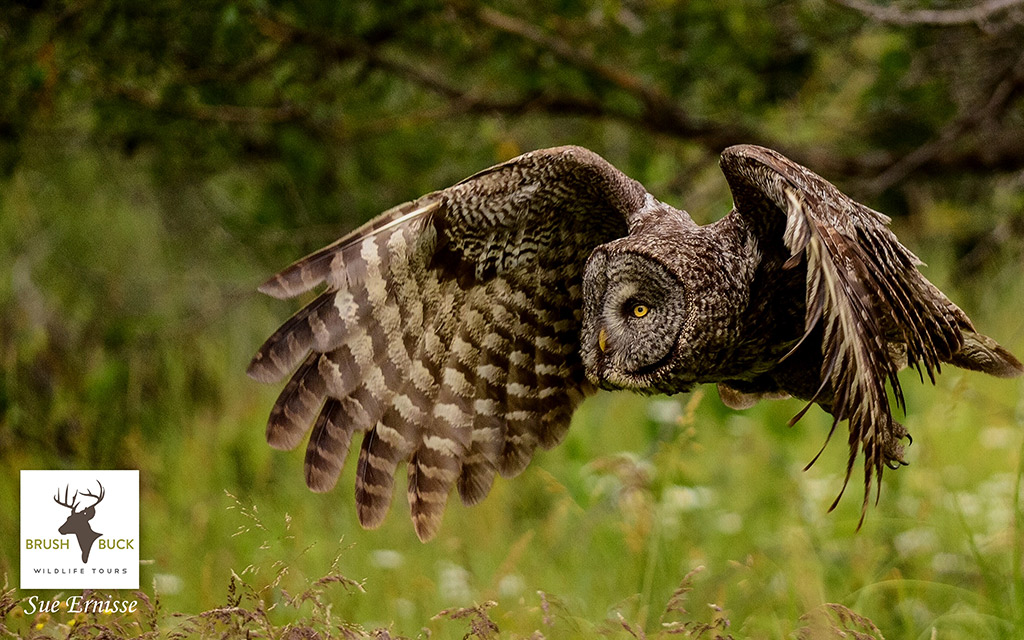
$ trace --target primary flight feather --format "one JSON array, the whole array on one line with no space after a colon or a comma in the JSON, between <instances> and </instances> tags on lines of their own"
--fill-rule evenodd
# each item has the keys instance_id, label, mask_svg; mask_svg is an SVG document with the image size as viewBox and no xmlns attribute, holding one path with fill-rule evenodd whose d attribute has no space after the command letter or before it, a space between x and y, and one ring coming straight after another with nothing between
<instances>
[{"instance_id":1,"label":"primary flight feather","mask_svg":"<svg viewBox=\"0 0 1024 640\"><path fill-rule=\"evenodd\" d=\"M1004 377L1024 374L1021 362L990 338L977 333L968 317L918 272L918 259L887 229L888 218L850 199L823 178L768 149L744 144L724 150L720 163L733 194L735 209L715 223L698 227L686 213L663 203L595 153L581 147L560 147L528 153L483 171L455 185L390 210L340 240L296 262L259 287L267 295L285 299L322 287L323 292L276 331L255 354L247 373L268 384L291 376L270 414L266 434L271 447L294 448L312 426L305 459L306 482L316 492L333 488L355 435L362 434L356 473L356 502L362 526L379 526L390 507L397 465L407 462L409 504L416 533L425 541L436 533L453 486L468 505L486 497L496 473L513 477L527 465L537 446L550 447L562 441L577 404L599 387L649 393L682 393L701 383L716 383L724 403L742 409L762 398L793 396L818 405L849 426L848 481L858 454L864 452L865 504L885 465L902 464L905 429L892 418L886 387L903 403L897 371L913 365L933 380L943 362Z\"/></svg>"}]
</instances>

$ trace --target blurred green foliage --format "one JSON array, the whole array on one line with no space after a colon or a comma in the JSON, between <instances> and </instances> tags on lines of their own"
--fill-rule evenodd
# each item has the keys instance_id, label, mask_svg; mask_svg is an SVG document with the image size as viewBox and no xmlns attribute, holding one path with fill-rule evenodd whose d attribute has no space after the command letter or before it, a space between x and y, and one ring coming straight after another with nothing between
<instances>
[{"instance_id":1,"label":"blurred green foliage","mask_svg":"<svg viewBox=\"0 0 1024 640\"><path fill-rule=\"evenodd\" d=\"M0 11L0 460L0 501L15 505L19 469L121 467L142 469L144 588L155 582L167 608L195 612L222 603L230 572L284 560L293 573L281 583L294 593L340 558L340 571L363 582L368 594L336 593L335 608L348 620L412 635L442 608L498 600L490 615L502 629L557 637L630 632L614 618L619 611L634 629L656 629L659 613L686 572L703 563L690 603L720 603L736 637L787 637L804 613L836 600L873 619L889 637L927 637L932 626L984 637L1014 637L1024 630L1020 484L1022 403L1020 384L955 373L909 395L914 467L886 477L881 504L855 536L857 499L824 516L843 467L841 446L806 474L798 471L815 453L828 422L813 412L792 431L782 427L799 404L768 403L744 414L727 411L712 395L667 401L603 395L584 404L566 443L538 458L521 478L497 484L488 501L469 510L453 504L438 541L419 546L398 502L383 530L358 531L346 479L330 495L309 495L301 481L301 453L273 453L262 441L262 425L276 392L245 379L247 357L293 306L254 295L260 279L383 210L526 150L574 142L596 150L661 197L706 222L725 214L731 202L715 161L726 144L751 141L779 148L890 216L902 239L931 264L926 273L1008 348L1024 353L1021 274L1024 227L1024 24L1020 5L949 25L927 19L963 6L924 0L886 18L829 0L733 2L634 0L535 2L207 2L70 0L11 4ZM0 572L17 575L17 510L0 514ZM241 521L225 490L262 510L268 549L251 535L233 536Z\"/></svg>"}]
</instances>

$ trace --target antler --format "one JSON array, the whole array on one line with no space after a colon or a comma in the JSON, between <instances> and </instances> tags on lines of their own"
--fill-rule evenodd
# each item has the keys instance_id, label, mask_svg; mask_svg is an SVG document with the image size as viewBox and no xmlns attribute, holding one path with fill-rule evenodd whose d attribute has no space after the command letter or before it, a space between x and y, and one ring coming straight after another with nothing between
<instances>
[{"instance_id":1,"label":"antler","mask_svg":"<svg viewBox=\"0 0 1024 640\"><path fill-rule=\"evenodd\" d=\"M99 496L95 495L88 491L83 493L84 496L95 498L96 502L89 507L92 508L99 504L105 496L105 490L101 483L97 479L97 483L100 488Z\"/></svg>"},{"instance_id":2,"label":"antler","mask_svg":"<svg viewBox=\"0 0 1024 640\"><path fill-rule=\"evenodd\" d=\"M74 496L69 503L68 498L69 488L66 484L64 499L62 502L60 499L59 489L54 498L56 503L67 508L71 509L72 514L76 513L78 503L77 501L78 491L76 491Z\"/></svg>"}]
</instances>

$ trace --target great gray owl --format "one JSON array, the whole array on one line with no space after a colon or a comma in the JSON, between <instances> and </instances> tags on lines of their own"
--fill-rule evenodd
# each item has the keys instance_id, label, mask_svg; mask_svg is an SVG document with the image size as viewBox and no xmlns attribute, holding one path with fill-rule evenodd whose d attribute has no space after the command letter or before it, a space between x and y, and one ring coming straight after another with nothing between
<instances>
[{"instance_id":1,"label":"great gray owl","mask_svg":"<svg viewBox=\"0 0 1024 640\"><path fill-rule=\"evenodd\" d=\"M885 385L903 406L897 371L910 364L933 380L943 362L1004 377L1022 374L1022 365L995 341L975 331L968 317L917 271L918 259L896 239L883 215L851 200L822 178L769 149L737 145L724 151L720 162L733 194L735 209L715 223L698 227L687 214L657 200L638 183L586 148L562 147L531 152L483 171L455 185L391 209L340 240L296 262L259 288L273 297L290 298L324 285L325 290L274 333L254 356L247 373L259 382L274 382L292 374L270 414L266 435L271 447L293 449L312 423L305 461L306 482L313 491L327 491L335 485L354 434L363 433L355 486L359 520L365 528L380 525L389 509L397 464L407 461L409 502L416 533L425 541L436 533L453 484L467 505L487 495L496 472L513 477L525 467L537 446L551 447L563 439L575 407L597 388L672 394L715 382L726 405L743 409L760 398L794 396L819 406L849 424L848 482L857 454L864 452L865 503L884 466L902 463L905 429L892 418Z\"/></svg>"}]
</instances>

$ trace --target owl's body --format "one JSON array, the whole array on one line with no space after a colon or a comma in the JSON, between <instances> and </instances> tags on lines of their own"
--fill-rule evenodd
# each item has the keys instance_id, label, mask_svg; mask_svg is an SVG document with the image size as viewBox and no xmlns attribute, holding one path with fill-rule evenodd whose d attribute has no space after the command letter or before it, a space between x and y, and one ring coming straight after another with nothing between
<instances>
[{"instance_id":1,"label":"owl's body","mask_svg":"<svg viewBox=\"0 0 1024 640\"><path fill-rule=\"evenodd\" d=\"M608 351L602 352L594 339L583 338L583 353L589 369L606 386L658 393L675 393L690 390L695 384L731 381L741 384L764 384L768 373L779 368L781 358L803 335L805 273L782 269L783 260L761 253L758 241L735 214L710 225L699 227L687 219L685 224L676 223L678 212L664 210L653 217L648 228L597 249L591 259L585 284L585 305L600 299L610 308L592 311L591 318L605 321ZM652 346L666 330L662 340L672 351L661 354L671 366L662 374L652 375L653 356L633 364L624 359L608 367L608 377L601 376L602 365L629 349L658 351ZM671 320L652 316L634 319L616 312L630 300L647 296L661 300L672 299L676 306L647 304L652 314L662 310L672 315ZM677 289L670 295L649 291L652 282L671 280ZM634 325L634 332L615 320L616 316ZM610 295L605 278L616 278ZM645 374L636 380L628 372L639 370ZM637 289L617 285L625 280L635 284ZM591 334L601 330L595 326L588 329ZM617 261L608 257L611 252L618 256Z\"/></svg>"},{"instance_id":2,"label":"owl's body","mask_svg":"<svg viewBox=\"0 0 1024 640\"><path fill-rule=\"evenodd\" d=\"M725 151L722 164L737 206L713 225L697 226L687 214L658 201L640 185L585 148L565 147L532 152L387 212L338 242L297 262L264 284L260 291L287 298L326 284L326 291L280 328L256 354L248 372L257 380L274 381L293 373L270 415L266 436L273 447L294 448L311 423L305 475L310 488L323 492L334 486L355 433L364 433L357 469L356 496L361 524L376 527L388 512L397 464L407 461L409 500L416 532L425 540L435 533L453 485L469 505L485 497L497 472L509 477L523 470L537 446L551 447L563 438L576 405L598 387L649 393L678 393L703 383L717 383L724 402L741 409L761 398L793 396L818 404L850 425L850 466L863 449L867 490L886 464L901 462L903 429L891 416L885 385L903 402L895 372L909 363L933 376L942 361L1003 376L1021 374L1021 364L991 339L975 333L968 318L916 270L917 259L887 230L885 217L850 200L822 178L767 149L742 145Z\"/></svg>"}]
</instances>

